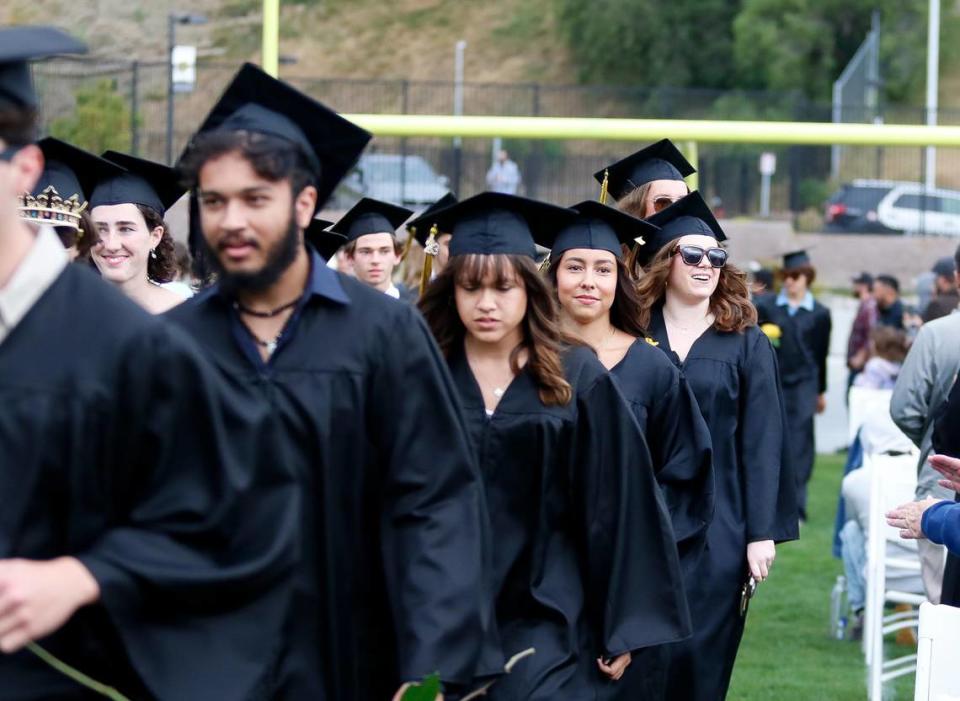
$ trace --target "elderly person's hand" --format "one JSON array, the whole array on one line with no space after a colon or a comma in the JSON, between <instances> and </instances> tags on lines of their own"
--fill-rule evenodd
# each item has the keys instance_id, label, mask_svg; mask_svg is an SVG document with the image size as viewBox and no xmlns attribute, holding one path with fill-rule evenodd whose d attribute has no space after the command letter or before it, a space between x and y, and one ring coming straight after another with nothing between
<instances>
[{"instance_id":1,"label":"elderly person's hand","mask_svg":"<svg viewBox=\"0 0 960 701\"><path fill-rule=\"evenodd\" d=\"M941 501L932 497L923 500L905 503L887 513L886 518L888 525L900 529L900 537L906 539L920 539L925 537L921 529L921 525L923 514L929 507Z\"/></svg>"},{"instance_id":2,"label":"elderly person's hand","mask_svg":"<svg viewBox=\"0 0 960 701\"><path fill-rule=\"evenodd\" d=\"M944 455L931 455L929 459L929 464L946 478L939 481L940 485L956 492L960 492L960 459Z\"/></svg>"}]
</instances>

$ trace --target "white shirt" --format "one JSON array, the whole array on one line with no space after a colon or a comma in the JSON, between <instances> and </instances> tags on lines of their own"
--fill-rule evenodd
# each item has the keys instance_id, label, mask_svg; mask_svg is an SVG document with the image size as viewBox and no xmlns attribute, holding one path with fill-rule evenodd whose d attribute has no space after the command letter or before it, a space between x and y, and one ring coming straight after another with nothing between
<instances>
[{"instance_id":1,"label":"white shirt","mask_svg":"<svg viewBox=\"0 0 960 701\"><path fill-rule=\"evenodd\" d=\"M26 256L17 267L6 286L0 289L0 344L4 340L60 275L68 263L68 256L62 244L52 228L47 226L38 228L35 242Z\"/></svg>"},{"instance_id":2,"label":"white shirt","mask_svg":"<svg viewBox=\"0 0 960 701\"><path fill-rule=\"evenodd\" d=\"M400 296L400 291L395 284L391 283L390 287L384 292L384 293L393 298L399 300Z\"/></svg>"}]
</instances>

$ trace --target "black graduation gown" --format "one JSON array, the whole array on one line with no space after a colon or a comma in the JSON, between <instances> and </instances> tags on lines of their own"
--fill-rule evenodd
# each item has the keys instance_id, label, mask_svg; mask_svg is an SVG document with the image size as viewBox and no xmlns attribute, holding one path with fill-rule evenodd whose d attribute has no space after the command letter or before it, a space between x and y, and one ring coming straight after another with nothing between
<instances>
[{"instance_id":1,"label":"black graduation gown","mask_svg":"<svg viewBox=\"0 0 960 701\"><path fill-rule=\"evenodd\" d=\"M655 346L643 339L637 339L611 372L629 403L648 444L657 479L670 514L686 588L686 580L693 575L706 541L706 529L713 515L714 491L710 434L693 394L678 368ZM668 645L648 648L638 652L619 683L625 689L623 698L652 700L666 697Z\"/></svg>"},{"instance_id":2,"label":"black graduation gown","mask_svg":"<svg viewBox=\"0 0 960 701\"><path fill-rule=\"evenodd\" d=\"M228 425L239 420L254 426L267 415L235 407L196 347L182 332L151 316L80 266L68 266L0 345L0 558L48 559L64 555L75 555L100 583L100 602L80 610L57 632L38 642L53 654L134 699L195 700L265 698L272 676L295 551L296 483L282 466L258 462L247 443L228 433ZM24 650L11 656L0 655L0 698L9 701L87 698L89 693Z\"/></svg>"},{"instance_id":3,"label":"black graduation gown","mask_svg":"<svg viewBox=\"0 0 960 701\"><path fill-rule=\"evenodd\" d=\"M682 591L678 559L667 512L656 484L645 442L618 388L591 350L580 346L565 353L565 373L575 395L567 406L544 406L531 375L524 370L511 382L492 417L486 415L482 395L462 349L449 362L484 479L494 543L492 579L496 598L496 616L504 651L509 656L533 646L537 654L518 663L513 673L499 680L490 693L490 700L537 700L617 698L618 684L602 677L595 658L680 639L689 634L690 622Z\"/></svg>"},{"instance_id":4,"label":"black graduation gown","mask_svg":"<svg viewBox=\"0 0 960 701\"><path fill-rule=\"evenodd\" d=\"M269 363L264 364L228 299L214 287L172 310L169 316L196 337L229 383L251 404L266 404L281 423L279 455L294 468L303 488L302 555L286 635L280 697L285 701L361 701L389 699L401 683L439 671L445 681L466 685L476 673L484 630L485 591L481 581L484 543L482 488L445 365L421 317L414 308L326 267L314 252L310 282ZM503 669L499 650L479 666L486 671Z\"/></svg>"},{"instance_id":5,"label":"black graduation gown","mask_svg":"<svg viewBox=\"0 0 960 701\"><path fill-rule=\"evenodd\" d=\"M652 344L642 339L636 339L622 360L610 370L631 407L648 445L656 476L669 511L683 571L686 575L693 570L703 550L707 527L713 515L714 505L714 485L710 433L687 381L672 362Z\"/></svg>"},{"instance_id":6,"label":"black graduation gown","mask_svg":"<svg viewBox=\"0 0 960 701\"><path fill-rule=\"evenodd\" d=\"M827 390L826 370L832 324L829 310L815 300L812 312L800 307L791 317L787 307L776 305L777 295L769 294L757 300L759 324L774 323L781 329L782 333L777 349L787 420L787 443L797 481L798 504L801 515L806 515L807 484L811 478L815 459L815 443L814 422L818 396Z\"/></svg>"},{"instance_id":7,"label":"black graduation gown","mask_svg":"<svg viewBox=\"0 0 960 701\"><path fill-rule=\"evenodd\" d=\"M745 621L739 615L740 590L748 575L746 544L763 540L785 541L797 538L796 484L783 457L783 413L776 358L769 341L756 326L739 333L709 329L693 344L681 368L695 395L711 434L716 492L714 516L708 528L706 548L686 590L695 631L689 640L671 646L668 689L672 699L716 701L725 697ZM653 312L649 333L678 365L680 361L670 347L660 307Z\"/></svg>"}]
</instances>

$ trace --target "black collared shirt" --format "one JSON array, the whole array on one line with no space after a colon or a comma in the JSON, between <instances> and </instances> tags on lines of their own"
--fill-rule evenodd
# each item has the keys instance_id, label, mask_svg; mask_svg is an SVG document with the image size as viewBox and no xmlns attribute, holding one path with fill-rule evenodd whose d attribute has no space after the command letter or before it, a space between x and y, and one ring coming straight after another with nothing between
<instances>
[{"instance_id":1,"label":"black collared shirt","mask_svg":"<svg viewBox=\"0 0 960 701\"><path fill-rule=\"evenodd\" d=\"M485 530L480 479L448 372L423 319L414 308L332 270L311 250L311 278L270 360L265 364L229 298L216 290L199 295L168 314L197 338L228 381L251 405L267 403L276 421L275 430L264 436L277 460L286 461L298 473L303 491L301 566L286 634L287 642L278 698L353 701L391 697L402 680L419 679L438 670L445 681L468 684L479 665L490 672L504 663L492 646L490 663L479 661L491 604L482 586Z\"/></svg>"}]
</instances>

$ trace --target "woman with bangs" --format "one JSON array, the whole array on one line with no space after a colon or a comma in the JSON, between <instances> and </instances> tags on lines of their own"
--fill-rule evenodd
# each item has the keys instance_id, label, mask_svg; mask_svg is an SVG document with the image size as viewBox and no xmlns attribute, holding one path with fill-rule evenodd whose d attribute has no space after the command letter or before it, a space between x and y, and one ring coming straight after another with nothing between
<instances>
[{"instance_id":1,"label":"woman with bangs","mask_svg":"<svg viewBox=\"0 0 960 701\"><path fill-rule=\"evenodd\" d=\"M551 264L546 275L556 290L563 330L594 348L602 364L613 374L647 440L657 480L670 513L684 579L692 575L703 551L707 527L713 515L713 483L710 435L694 396L681 373L637 322L640 305L634 282L623 261L623 247L633 247L657 232L656 226L592 200L573 206L578 215L575 221L561 230L551 245ZM666 646L656 646L636 657L623 682L633 690L630 698L655 699L666 697ZM685 592L683 579L674 585Z\"/></svg>"},{"instance_id":2,"label":"woman with bangs","mask_svg":"<svg viewBox=\"0 0 960 701\"><path fill-rule=\"evenodd\" d=\"M536 267L534 239L547 241L574 216L572 211L505 194L485 193L437 213L438 227L452 233L449 262L427 289L419 305L449 365L484 480L494 545L491 581L502 648L509 658L532 648L536 651L491 688L490 699L577 699L622 698L620 681L636 650L680 639L689 633L689 617L678 582L681 575L672 530L656 481L644 439L614 381L589 348L563 342L552 293Z\"/></svg>"},{"instance_id":3,"label":"woman with bangs","mask_svg":"<svg viewBox=\"0 0 960 701\"><path fill-rule=\"evenodd\" d=\"M690 579L687 593L694 627L692 639L670 647L668 687L676 698L715 701L726 696L750 598L757 584L767 580L776 555L775 543L797 538L796 486L784 453L784 408L774 348L757 326L757 314L748 297L745 275L727 262L727 252L718 245L727 238L698 192L694 192L648 220L661 228L640 251L639 261L646 267L637 287L641 300L638 321L682 370L694 393L711 434L716 493L714 518L707 530L706 550Z\"/></svg>"}]
</instances>

